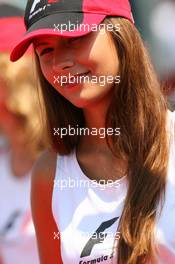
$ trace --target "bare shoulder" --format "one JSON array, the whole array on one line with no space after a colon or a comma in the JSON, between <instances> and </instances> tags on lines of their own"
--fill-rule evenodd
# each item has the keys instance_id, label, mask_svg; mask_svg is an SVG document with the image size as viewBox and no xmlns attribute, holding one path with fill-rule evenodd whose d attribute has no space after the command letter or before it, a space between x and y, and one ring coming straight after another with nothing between
<instances>
[{"instance_id":1,"label":"bare shoulder","mask_svg":"<svg viewBox=\"0 0 175 264\"><path fill-rule=\"evenodd\" d=\"M54 151L50 150L45 150L38 159L35 163L34 165L32 177L32 181L36 182L37 181L42 181L40 182L49 181L53 179L54 179L55 172L56 168L57 155Z\"/></svg>"},{"instance_id":2,"label":"bare shoulder","mask_svg":"<svg viewBox=\"0 0 175 264\"><path fill-rule=\"evenodd\" d=\"M35 228L38 246L39 255L41 264L62 263L61 258L59 241L54 241L54 233L58 233L58 228L52 213L52 198L54 183L55 174L56 168L57 154L51 151L47 150L42 154L36 162L34 166L32 177L31 196L32 215Z\"/></svg>"},{"instance_id":3,"label":"bare shoulder","mask_svg":"<svg viewBox=\"0 0 175 264\"><path fill-rule=\"evenodd\" d=\"M37 222L40 217L42 211L44 212L43 213L47 212L47 214L51 216L52 196L53 191L55 174L56 170L56 163L57 157L56 153L53 152L49 150L45 150L47 151L43 152L36 162L35 162L32 175L31 186L31 203L33 216L34 220L37 215L36 220ZM45 206L43 208L43 202Z\"/></svg>"}]
</instances>

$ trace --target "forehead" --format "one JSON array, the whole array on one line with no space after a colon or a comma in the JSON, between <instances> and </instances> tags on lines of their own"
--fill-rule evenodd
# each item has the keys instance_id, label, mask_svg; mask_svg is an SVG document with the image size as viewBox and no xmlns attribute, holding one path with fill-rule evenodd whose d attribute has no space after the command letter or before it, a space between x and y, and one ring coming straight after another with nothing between
<instances>
[{"instance_id":1,"label":"forehead","mask_svg":"<svg viewBox=\"0 0 175 264\"><path fill-rule=\"evenodd\" d=\"M42 36L36 37L34 38L33 41L34 46L38 46L40 44L46 45L52 43L54 43L52 44L57 43L63 41L63 39L65 39L65 37L63 38L64 37L58 36L50 36L44 35L46 36Z\"/></svg>"},{"instance_id":2,"label":"forehead","mask_svg":"<svg viewBox=\"0 0 175 264\"><path fill-rule=\"evenodd\" d=\"M97 36L99 32L99 30L95 31L92 31L87 34L85 34L73 37L74 36L64 36L60 35L62 36L56 35L43 35L34 37L32 41L33 44L36 44L44 42L48 42L48 43L52 42L52 43L56 42L60 42L64 41L68 39L79 38L86 38L86 39L93 36L97 37Z\"/></svg>"}]
</instances>

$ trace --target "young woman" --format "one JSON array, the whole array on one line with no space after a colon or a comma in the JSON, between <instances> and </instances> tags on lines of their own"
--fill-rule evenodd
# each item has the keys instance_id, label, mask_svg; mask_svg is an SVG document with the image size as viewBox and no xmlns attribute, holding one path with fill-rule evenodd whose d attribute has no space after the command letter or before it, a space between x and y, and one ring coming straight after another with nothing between
<instances>
[{"instance_id":1,"label":"young woman","mask_svg":"<svg viewBox=\"0 0 175 264\"><path fill-rule=\"evenodd\" d=\"M94 263L108 263L137 264L144 263L173 264L175 260L175 225L173 221L175 214L175 114L169 111L165 100L161 91L148 55L138 32L133 23L129 2L125 0L105 1L88 1L49 1L45 5L39 1L28 1L25 17L27 33L13 51L11 55L11 60L15 61L23 54L29 45L33 43L35 53L37 69L45 105L46 120L51 147L37 162L33 173L32 194L33 217L37 235L41 264L72 263L87 264ZM94 22L99 26L98 30L80 31L80 27L85 21L90 27ZM61 32L60 25L68 26L71 20L79 27ZM109 77L105 84L101 85L101 76ZM120 76L120 83L116 81L116 76ZM84 82L79 81L80 77L84 78ZM76 76L76 83L71 83ZM100 136L105 129L105 136ZM72 78L66 79L70 74ZM96 75L97 82L94 81Z\"/></svg>"}]
</instances>

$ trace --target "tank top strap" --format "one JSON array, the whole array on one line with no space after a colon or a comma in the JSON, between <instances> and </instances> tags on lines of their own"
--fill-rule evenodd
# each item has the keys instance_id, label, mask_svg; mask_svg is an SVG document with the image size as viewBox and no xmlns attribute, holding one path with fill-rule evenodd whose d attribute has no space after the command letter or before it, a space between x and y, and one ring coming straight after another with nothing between
<instances>
[{"instance_id":1,"label":"tank top strap","mask_svg":"<svg viewBox=\"0 0 175 264\"><path fill-rule=\"evenodd\" d=\"M74 170L74 151L73 151L68 155L57 155L56 170L55 175L55 179L54 181L56 182L61 181L65 181L69 179L67 178L70 178Z\"/></svg>"}]
</instances>

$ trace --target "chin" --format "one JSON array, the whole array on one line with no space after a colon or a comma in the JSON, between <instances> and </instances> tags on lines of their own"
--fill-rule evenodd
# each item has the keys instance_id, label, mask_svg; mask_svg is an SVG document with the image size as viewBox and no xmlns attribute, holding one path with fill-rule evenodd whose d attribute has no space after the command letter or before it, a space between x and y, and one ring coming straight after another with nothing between
<instances>
[{"instance_id":1,"label":"chin","mask_svg":"<svg viewBox=\"0 0 175 264\"><path fill-rule=\"evenodd\" d=\"M73 105L79 108L89 108L97 106L97 104L99 104L102 100L103 102L104 97L100 97L102 96L98 97L84 98L83 99L81 98L73 100L69 100Z\"/></svg>"},{"instance_id":2,"label":"chin","mask_svg":"<svg viewBox=\"0 0 175 264\"><path fill-rule=\"evenodd\" d=\"M88 108L93 107L102 102L104 103L104 101L108 102L112 99L113 95L113 87L107 86L109 87L90 86L88 87L84 87L79 90L69 93L63 94L63 96L75 106L79 108Z\"/></svg>"}]
</instances>

